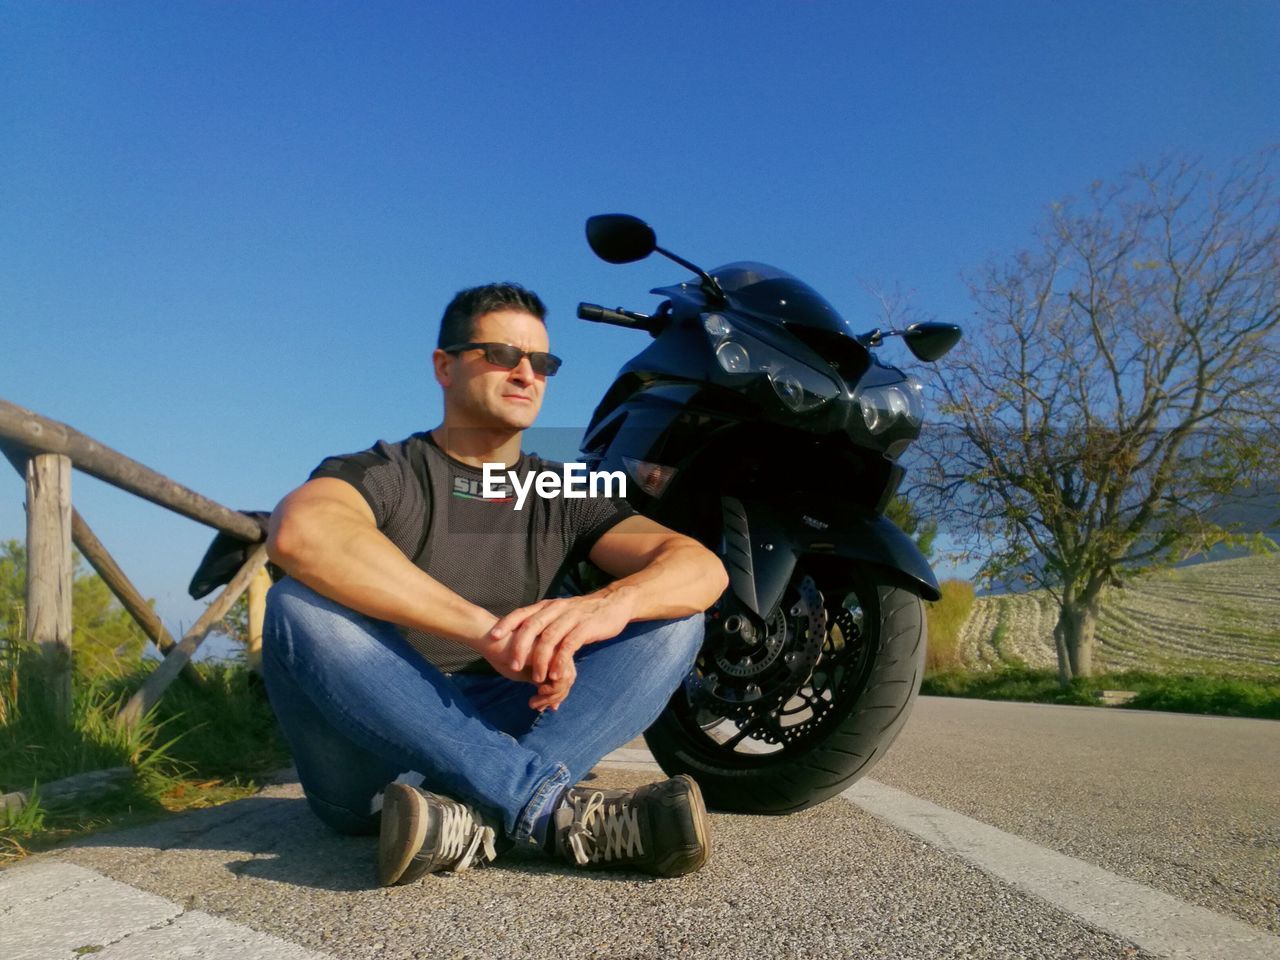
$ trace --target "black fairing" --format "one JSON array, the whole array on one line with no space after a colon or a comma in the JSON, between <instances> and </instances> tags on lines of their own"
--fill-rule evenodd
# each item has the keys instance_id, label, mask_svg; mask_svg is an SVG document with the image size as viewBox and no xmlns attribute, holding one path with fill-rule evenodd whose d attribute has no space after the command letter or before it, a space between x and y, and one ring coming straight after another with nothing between
<instances>
[{"instance_id":1,"label":"black fairing","mask_svg":"<svg viewBox=\"0 0 1280 960\"><path fill-rule=\"evenodd\" d=\"M767 382L758 391L728 385L703 326L707 294L696 281L653 290L667 298L657 314L662 323L654 340L624 366L595 411L581 449L593 469L626 470L624 457L676 467L676 478L658 500L641 491L629 473L628 497L643 514L698 539L724 556L735 596L757 616L767 616L781 600L798 558L807 554L832 556L877 566L913 585L927 600L941 595L930 566L913 541L882 514L904 473L885 451L897 439L913 440L918 428L871 437L865 427L857 399L858 388L901 381L903 372L876 361L832 305L801 280L763 264L739 262L712 271L728 302L712 307L740 329L815 368L833 371L844 392L813 413L791 414L781 407Z\"/></svg>"},{"instance_id":2,"label":"black fairing","mask_svg":"<svg viewBox=\"0 0 1280 960\"><path fill-rule=\"evenodd\" d=\"M848 504L829 497L824 501L807 494L801 504L788 500L743 501L727 497L722 505L727 542L724 558L734 594L756 615L766 617L780 602L799 557L809 555L838 557L888 569L914 586L926 600L937 601L941 596L939 586L928 562L914 542L884 515L866 509L851 509Z\"/></svg>"},{"instance_id":3,"label":"black fairing","mask_svg":"<svg viewBox=\"0 0 1280 960\"><path fill-rule=\"evenodd\" d=\"M777 425L748 421L730 411L713 412L706 393L697 384L668 382L649 384L601 420L583 450L593 469L625 470L624 457L677 467L676 479L658 500L648 495L629 479L628 498L643 514L699 540L724 556L734 594L757 616L767 616L780 600L799 556L806 554L828 555L880 566L910 582L929 600L941 595L929 565L913 541L882 514L903 476L902 467L855 446L846 436L808 436Z\"/></svg>"}]
</instances>

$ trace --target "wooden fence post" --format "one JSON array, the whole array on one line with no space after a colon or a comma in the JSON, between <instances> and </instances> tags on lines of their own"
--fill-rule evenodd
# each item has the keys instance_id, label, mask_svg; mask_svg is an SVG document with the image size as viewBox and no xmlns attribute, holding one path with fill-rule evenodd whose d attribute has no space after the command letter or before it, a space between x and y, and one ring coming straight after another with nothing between
<instances>
[{"instance_id":1,"label":"wooden fence post","mask_svg":"<svg viewBox=\"0 0 1280 960\"><path fill-rule=\"evenodd\" d=\"M48 669L49 701L55 720L69 724L72 716L72 584L71 460L65 455L38 454L28 460L26 471L27 535L27 575L26 612L28 641L41 649Z\"/></svg>"},{"instance_id":2,"label":"wooden fence post","mask_svg":"<svg viewBox=\"0 0 1280 960\"><path fill-rule=\"evenodd\" d=\"M247 665L256 672L261 672L262 642L266 605L267 593L271 586L271 578L265 567L258 569L249 585L247 594L248 602L248 634L246 646Z\"/></svg>"},{"instance_id":3,"label":"wooden fence post","mask_svg":"<svg viewBox=\"0 0 1280 960\"><path fill-rule=\"evenodd\" d=\"M56 685L50 698L62 716L71 717L71 634L72 556L69 546L73 537L124 606L162 650L168 648L165 658L116 717L119 723L130 724L146 713L180 671L199 676L189 668L191 657L207 634L248 586L255 573L265 562L265 525L253 517L226 508L63 424L0 399L0 452L17 465L24 460L28 491L28 638L42 647L53 667ZM70 504L70 473L72 462L77 469L166 508L257 545L239 573L176 645L158 620Z\"/></svg>"},{"instance_id":4,"label":"wooden fence post","mask_svg":"<svg viewBox=\"0 0 1280 960\"><path fill-rule=\"evenodd\" d=\"M109 553L73 505L71 513L73 542L126 610L162 654L166 654L176 644L159 618ZM0 451L20 475L25 476L28 455L0 443ZM199 673L189 664L181 673L185 680L198 687L202 682Z\"/></svg>"}]
</instances>

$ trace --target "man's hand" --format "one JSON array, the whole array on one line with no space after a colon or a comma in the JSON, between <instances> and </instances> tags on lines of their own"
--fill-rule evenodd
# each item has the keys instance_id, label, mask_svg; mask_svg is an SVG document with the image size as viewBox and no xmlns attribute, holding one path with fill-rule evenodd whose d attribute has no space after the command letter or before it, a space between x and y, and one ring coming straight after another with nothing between
<instances>
[{"instance_id":1,"label":"man's hand","mask_svg":"<svg viewBox=\"0 0 1280 960\"><path fill-rule=\"evenodd\" d=\"M572 656L566 656L562 663L558 662L552 672L556 673L556 679L547 681L538 685L537 692L529 701L529 705L532 709L540 711L546 709L556 710L567 696L576 678L576 668Z\"/></svg>"},{"instance_id":2,"label":"man's hand","mask_svg":"<svg viewBox=\"0 0 1280 960\"><path fill-rule=\"evenodd\" d=\"M624 591L611 591L607 590L579 597L548 599L516 610L498 620L486 637L504 661L500 667L491 656L490 661L499 670L528 671L533 683L560 682L566 664L572 668L572 657L583 645L612 638L621 632L632 620L632 612Z\"/></svg>"},{"instance_id":3,"label":"man's hand","mask_svg":"<svg viewBox=\"0 0 1280 960\"><path fill-rule=\"evenodd\" d=\"M530 708L540 711L546 709L556 710L567 696L576 676L576 670L571 653L565 652L557 656L548 672L555 677L545 676L541 681L535 680L532 667L526 662L519 670L513 667L510 636L507 640L495 642L490 631L484 635L481 647L485 658L499 675L511 680L534 684L538 687L529 702Z\"/></svg>"}]
</instances>

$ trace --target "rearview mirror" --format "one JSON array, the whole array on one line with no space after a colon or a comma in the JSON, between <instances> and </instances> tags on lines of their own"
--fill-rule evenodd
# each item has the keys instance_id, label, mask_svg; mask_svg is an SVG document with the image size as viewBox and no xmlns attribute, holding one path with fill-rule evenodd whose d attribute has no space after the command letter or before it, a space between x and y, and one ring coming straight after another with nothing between
<instances>
[{"instance_id":1,"label":"rearview mirror","mask_svg":"<svg viewBox=\"0 0 1280 960\"><path fill-rule=\"evenodd\" d=\"M645 258L656 250L656 237L652 228L636 217L624 214L606 214L591 216L585 224L588 243L597 256L609 263L620 264L634 262Z\"/></svg>"},{"instance_id":2,"label":"rearview mirror","mask_svg":"<svg viewBox=\"0 0 1280 960\"><path fill-rule=\"evenodd\" d=\"M962 338L962 330L958 325L938 322L919 322L909 326L902 335L910 351L919 359L926 362L936 361L946 354Z\"/></svg>"}]
</instances>

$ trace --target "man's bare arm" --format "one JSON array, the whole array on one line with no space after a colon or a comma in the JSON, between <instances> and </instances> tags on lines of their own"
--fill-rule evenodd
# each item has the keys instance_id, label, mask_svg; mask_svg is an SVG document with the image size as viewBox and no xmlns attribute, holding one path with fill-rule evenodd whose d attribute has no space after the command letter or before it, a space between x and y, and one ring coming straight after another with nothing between
<instances>
[{"instance_id":1,"label":"man's bare arm","mask_svg":"<svg viewBox=\"0 0 1280 960\"><path fill-rule=\"evenodd\" d=\"M702 545L639 515L627 519L602 536L590 553L591 561L620 579L587 596L546 600L518 610L500 619L488 634L493 641L506 647L507 663L514 669L531 668L534 680L557 679L557 666L583 645L612 638L633 620L670 619L696 614L711 606L727 586L728 578L721 561Z\"/></svg>"},{"instance_id":2,"label":"man's bare arm","mask_svg":"<svg viewBox=\"0 0 1280 960\"><path fill-rule=\"evenodd\" d=\"M645 517L634 516L618 524L601 537L590 552L591 561L608 573L619 578L598 592L612 598L625 599L633 620L674 619L702 612L714 604L728 585L728 577L720 558L691 538L677 533Z\"/></svg>"},{"instance_id":3,"label":"man's bare arm","mask_svg":"<svg viewBox=\"0 0 1280 960\"><path fill-rule=\"evenodd\" d=\"M511 670L500 655L502 648L487 635L497 618L487 610L463 598L415 566L377 527L371 508L355 488L337 478L318 478L303 485L283 499L271 516L267 545L270 558L291 576L342 605L376 619L460 641L484 657L504 676L529 681L533 677L527 669ZM537 695L556 704L563 699L572 683L572 663L562 664L558 682L543 685Z\"/></svg>"},{"instance_id":4,"label":"man's bare arm","mask_svg":"<svg viewBox=\"0 0 1280 960\"><path fill-rule=\"evenodd\" d=\"M358 491L344 480L320 477L303 485L283 499L271 516L267 546L271 560L300 582L343 605L374 618L451 638L476 648L496 618L482 608L457 595L413 564L377 527L371 508Z\"/></svg>"}]
</instances>

